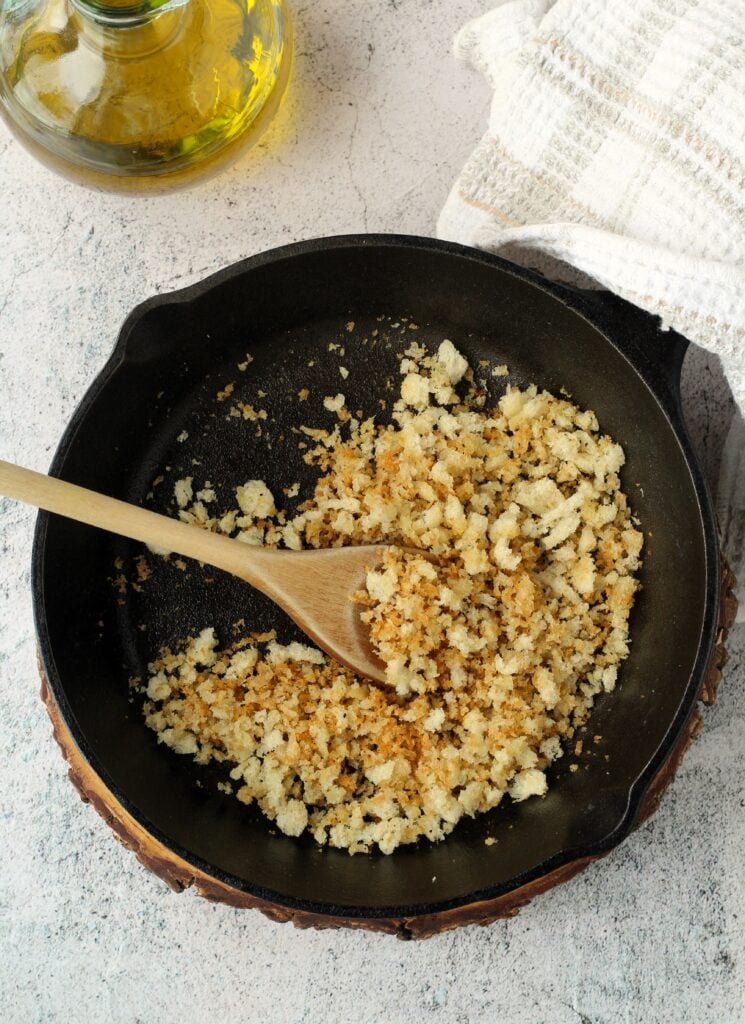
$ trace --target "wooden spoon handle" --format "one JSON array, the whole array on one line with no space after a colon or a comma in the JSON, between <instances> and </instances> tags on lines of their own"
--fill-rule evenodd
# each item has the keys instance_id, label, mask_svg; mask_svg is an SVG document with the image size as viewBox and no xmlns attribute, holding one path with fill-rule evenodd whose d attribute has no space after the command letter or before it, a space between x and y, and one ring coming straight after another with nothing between
<instances>
[{"instance_id":1,"label":"wooden spoon handle","mask_svg":"<svg viewBox=\"0 0 745 1024\"><path fill-rule=\"evenodd\" d=\"M168 552L175 552L241 576L262 591L268 592L271 588L263 574L270 568L262 569L262 564L270 553L253 549L242 550L243 546L228 538L52 477L0 460L0 494L38 507L47 511L148 544ZM255 567L252 573L249 562L253 562Z\"/></svg>"}]
</instances>

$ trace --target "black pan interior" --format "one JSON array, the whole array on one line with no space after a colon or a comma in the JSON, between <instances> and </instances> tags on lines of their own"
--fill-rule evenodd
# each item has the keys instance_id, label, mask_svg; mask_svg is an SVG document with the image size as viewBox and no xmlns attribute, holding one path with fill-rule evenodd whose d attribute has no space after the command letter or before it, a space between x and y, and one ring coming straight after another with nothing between
<instances>
[{"instance_id":1,"label":"black pan interior","mask_svg":"<svg viewBox=\"0 0 745 1024\"><path fill-rule=\"evenodd\" d=\"M398 849L392 856L351 856L278 834L261 815L215 789L216 775L157 745L129 694L128 678L146 676L148 660L159 646L212 624L226 641L240 617L252 628L277 628L282 639L297 635L291 623L261 596L215 570L182 569L150 556L155 575L138 590L113 586L118 556L130 581L138 546L57 518L41 516L36 555L36 604L43 658L58 702L86 756L129 809L169 846L232 884L290 905L365 915L428 911L505 890L563 860L617 840L633 822L633 786L657 759L691 704L692 682L707 617L707 549L697 484L666 410L634 366L594 326L531 279L498 260L452 246L379 239L366 244L316 243L250 262L198 288L146 304L128 320L113 359L81 406L57 454L54 473L99 490L173 514L173 480L186 475L215 484L221 508L233 507L231 489L250 478L264 478L275 493L296 480L312 485L291 427L333 422L317 397L343 391L351 408L374 412L398 366L396 354L412 339L435 347L447 336L475 363L508 364L509 378L485 377L495 400L509 382L567 389L577 403L595 409L603 428L624 444L628 458L623 480L647 537L643 590L633 617L633 648L614 695L597 702L582 756L558 762L547 798L503 807L460 825L446 843ZM268 410L267 437L256 438L256 424L227 415L236 398ZM215 396L231 382L236 391L223 403ZM248 352L255 358L245 373L236 368ZM301 405L296 394L305 386L313 397Z\"/></svg>"}]
</instances>

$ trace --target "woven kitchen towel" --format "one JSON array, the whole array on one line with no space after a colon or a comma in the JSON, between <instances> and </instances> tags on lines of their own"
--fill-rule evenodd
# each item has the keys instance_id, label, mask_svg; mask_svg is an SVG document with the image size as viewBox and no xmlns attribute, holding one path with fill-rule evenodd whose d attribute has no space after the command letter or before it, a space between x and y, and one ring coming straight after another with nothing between
<instances>
[{"instance_id":1,"label":"woven kitchen towel","mask_svg":"<svg viewBox=\"0 0 745 1024\"><path fill-rule=\"evenodd\" d=\"M568 283L606 287L660 317L664 323L720 357L739 411L745 413L745 0L511 0L465 26L456 39L456 55L482 71L495 90L489 128L458 179L438 222L439 236L492 250ZM745 427L736 412L725 449L717 500L726 552L745 583ZM745 588L741 585L741 612L745 611Z\"/></svg>"}]
</instances>

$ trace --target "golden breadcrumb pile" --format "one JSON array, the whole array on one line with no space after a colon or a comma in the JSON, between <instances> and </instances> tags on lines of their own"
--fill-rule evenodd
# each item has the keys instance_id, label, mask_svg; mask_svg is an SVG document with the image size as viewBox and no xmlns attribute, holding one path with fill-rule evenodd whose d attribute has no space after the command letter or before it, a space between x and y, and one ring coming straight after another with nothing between
<instances>
[{"instance_id":1,"label":"golden breadcrumb pile","mask_svg":"<svg viewBox=\"0 0 745 1024\"><path fill-rule=\"evenodd\" d=\"M413 546L437 556L436 561L398 551L368 572L366 591L357 596L377 650L387 667L388 688L369 684L309 645L278 643L275 634L252 635L223 651L210 627L175 653L167 650L151 665L145 720L168 746L201 762L225 761L241 801L257 805L288 836L309 830L318 842L358 852L447 836L461 818L495 808L506 792L516 801L547 792L545 769L587 716L597 693L614 689L619 665L628 653L628 616L634 600L643 537L635 527L617 475L625 459L621 447L600 433L595 415L536 388L509 389L496 408L486 412L483 393L463 389L473 377L463 356L446 340L434 356L415 343L403 356L401 387L391 426L352 417L341 393L323 401L339 421L333 430L301 428L311 446L304 457L321 471L313 494L290 519L263 481L252 480L236 490L236 509L211 516L206 507L215 500L209 480L197 493L190 478L175 485L181 518L254 544L280 545L294 549L387 541ZM298 485L288 480L287 495L297 494Z\"/></svg>"}]
</instances>

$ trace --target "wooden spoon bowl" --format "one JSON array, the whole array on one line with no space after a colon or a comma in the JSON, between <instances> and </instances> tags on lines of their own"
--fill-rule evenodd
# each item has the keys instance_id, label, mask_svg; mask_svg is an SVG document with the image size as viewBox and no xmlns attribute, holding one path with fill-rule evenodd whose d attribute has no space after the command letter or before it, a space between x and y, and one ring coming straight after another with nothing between
<instances>
[{"instance_id":1,"label":"wooden spoon bowl","mask_svg":"<svg viewBox=\"0 0 745 1024\"><path fill-rule=\"evenodd\" d=\"M0 494L80 522L107 530L169 552L175 552L231 573L253 586L276 602L321 649L354 671L379 683L385 682L385 666L375 655L353 598L364 586L367 571L379 563L390 546L385 544L292 552L245 544L55 478L0 460Z\"/></svg>"}]
</instances>

